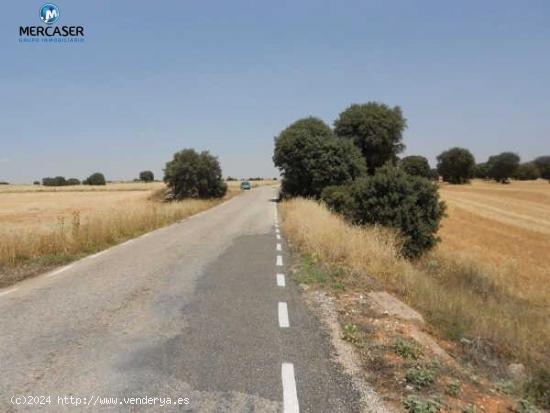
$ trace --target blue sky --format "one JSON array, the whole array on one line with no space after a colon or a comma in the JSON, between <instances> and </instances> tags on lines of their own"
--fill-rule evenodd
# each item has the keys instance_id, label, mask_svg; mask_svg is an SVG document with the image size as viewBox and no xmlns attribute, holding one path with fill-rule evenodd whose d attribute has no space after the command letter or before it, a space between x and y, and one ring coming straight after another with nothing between
<instances>
[{"instance_id":1,"label":"blue sky","mask_svg":"<svg viewBox=\"0 0 550 413\"><path fill-rule=\"evenodd\" d=\"M219 156L225 176L268 176L277 174L271 162L274 136L291 122L306 115L316 115L330 124L347 105L374 100L401 106L410 126L405 132L406 154L423 154L434 164L436 154L452 146L467 146L481 162L491 154L507 150L518 152L525 161L550 150L550 1L319 1L173 1L153 2L131 1L56 1L61 11L60 25L85 25L86 43L69 45L19 44L19 25L41 25L37 15L42 2L23 0L2 6L9 16L0 26L1 61L0 66L0 180L23 183L53 175L84 177L95 171L103 171L109 179L132 179L143 169L152 169L160 178L164 165L176 150L188 147L206 149Z\"/></svg>"}]
</instances>

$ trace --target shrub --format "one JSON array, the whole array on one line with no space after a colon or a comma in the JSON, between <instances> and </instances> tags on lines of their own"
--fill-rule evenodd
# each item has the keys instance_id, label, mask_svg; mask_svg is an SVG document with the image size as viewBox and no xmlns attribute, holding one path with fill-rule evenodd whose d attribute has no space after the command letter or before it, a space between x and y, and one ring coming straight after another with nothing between
<instances>
[{"instance_id":1,"label":"shrub","mask_svg":"<svg viewBox=\"0 0 550 413\"><path fill-rule=\"evenodd\" d=\"M509 152L503 152L503 153L489 157L488 163L488 170L490 178L502 183L508 182L509 178L514 175L519 165L520 158L517 154Z\"/></svg>"},{"instance_id":2,"label":"shrub","mask_svg":"<svg viewBox=\"0 0 550 413\"><path fill-rule=\"evenodd\" d=\"M403 402L407 410L411 413L437 413L442 409L442 405L438 401L430 399L421 399L420 397L413 395L409 395Z\"/></svg>"},{"instance_id":3,"label":"shrub","mask_svg":"<svg viewBox=\"0 0 550 413\"><path fill-rule=\"evenodd\" d=\"M514 174L513 178L520 180L534 180L539 179L540 175L539 171L534 162L529 162L520 164Z\"/></svg>"},{"instance_id":4,"label":"shrub","mask_svg":"<svg viewBox=\"0 0 550 413\"><path fill-rule=\"evenodd\" d=\"M40 181L33 181L33 185L40 185Z\"/></svg>"},{"instance_id":5,"label":"shrub","mask_svg":"<svg viewBox=\"0 0 550 413\"><path fill-rule=\"evenodd\" d=\"M419 387L426 387L431 385L435 382L436 376L436 372L432 368L425 366L416 366L407 370L405 378L410 383L415 385Z\"/></svg>"},{"instance_id":6,"label":"shrub","mask_svg":"<svg viewBox=\"0 0 550 413\"><path fill-rule=\"evenodd\" d=\"M273 160L276 166L281 170L282 179L282 195L286 197L301 196L319 198L323 189L328 186L349 183L366 172L366 166L359 150L349 141L335 138L327 125L319 119L309 117L295 122L280 133L276 139Z\"/></svg>"},{"instance_id":7,"label":"shrub","mask_svg":"<svg viewBox=\"0 0 550 413\"><path fill-rule=\"evenodd\" d=\"M88 185L106 185L106 181L104 175L101 173L98 172L91 174L87 179L83 181L83 184Z\"/></svg>"},{"instance_id":8,"label":"shrub","mask_svg":"<svg viewBox=\"0 0 550 413\"><path fill-rule=\"evenodd\" d=\"M143 181L144 182L153 182L154 180L154 176L153 172L149 170L145 170L145 171L140 172L139 176L139 180Z\"/></svg>"},{"instance_id":9,"label":"shrub","mask_svg":"<svg viewBox=\"0 0 550 413\"><path fill-rule=\"evenodd\" d=\"M394 344L394 350L396 354L403 358L407 359L418 360L423 354L422 348L414 341L410 340L406 340L398 337Z\"/></svg>"},{"instance_id":10,"label":"shrub","mask_svg":"<svg viewBox=\"0 0 550 413\"><path fill-rule=\"evenodd\" d=\"M404 171L410 175L423 177L428 178L432 178L432 173L428 161L425 157L416 155L412 155L403 158L399 163L399 167Z\"/></svg>"},{"instance_id":11,"label":"shrub","mask_svg":"<svg viewBox=\"0 0 550 413\"><path fill-rule=\"evenodd\" d=\"M438 173L442 176L444 181L455 184L460 184L467 183L474 176L475 164L475 160L471 152L466 149L456 147L441 153L437 158L438 163L437 166Z\"/></svg>"},{"instance_id":12,"label":"shrub","mask_svg":"<svg viewBox=\"0 0 550 413\"><path fill-rule=\"evenodd\" d=\"M343 188L338 189L334 188L326 189L324 200L331 209L341 213L355 224L361 224L380 225L397 229L403 235L404 241L402 252L405 256L416 257L436 244L438 240L436 236L440 221L444 215L445 206L443 202L439 200L437 185L425 178L412 176L393 166L387 165L378 169L375 175L361 178L354 182L349 189Z\"/></svg>"},{"instance_id":13,"label":"shrub","mask_svg":"<svg viewBox=\"0 0 550 413\"><path fill-rule=\"evenodd\" d=\"M550 180L550 156L541 156L536 158L533 162L537 167L539 171L541 178L545 179Z\"/></svg>"},{"instance_id":14,"label":"shrub","mask_svg":"<svg viewBox=\"0 0 550 413\"><path fill-rule=\"evenodd\" d=\"M402 141L402 134L406 126L406 120L403 116L401 109L397 106L391 108L387 105L375 102L369 102L365 104L353 104L341 113L335 123L335 134L341 138L347 138L353 141L361 151L366 161L369 173L373 174L376 168L383 166L388 161L396 162L398 153L402 152L405 147Z\"/></svg>"},{"instance_id":15,"label":"shrub","mask_svg":"<svg viewBox=\"0 0 550 413\"><path fill-rule=\"evenodd\" d=\"M237 179L233 177L229 176L226 178L226 181L237 181Z\"/></svg>"},{"instance_id":16,"label":"shrub","mask_svg":"<svg viewBox=\"0 0 550 413\"><path fill-rule=\"evenodd\" d=\"M69 178L66 183L68 185L80 185L81 183L79 179L75 178Z\"/></svg>"},{"instance_id":17,"label":"shrub","mask_svg":"<svg viewBox=\"0 0 550 413\"><path fill-rule=\"evenodd\" d=\"M199 154L193 149L185 149L174 154L173 160L166 163L164 181L170 188L174 199L195 198L207 199L212 198L221 198L226 194L227 188L227 184L223 181L221 168L218 159L207 151L204 151Z\"/></svg>"},{"instance_id":18,"label":"shrub","mask_svg":"<svg viewBox=\"0 0 550 413\"><path fill-rule=\"evenodd\" d=\"M0 185L9 185L9 182L5 181L0 181Z\"/></svg>"}]
</instances>

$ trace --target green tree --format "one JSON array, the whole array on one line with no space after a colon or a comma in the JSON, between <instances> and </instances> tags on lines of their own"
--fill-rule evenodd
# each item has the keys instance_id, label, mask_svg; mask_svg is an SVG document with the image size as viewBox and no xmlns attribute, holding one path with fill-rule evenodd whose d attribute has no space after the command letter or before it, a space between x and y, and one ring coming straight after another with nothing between
<instances>
[{"instance_id":1,"label":"green tree","mask_svg":"<svg viewBox=\"0 0 550 413\"><path fill-rule=\"evenodd\" d=\"M439 198L437 184L425 178L411 175L394 166L389 164L378 169L374 175L360 178L349 186L331 187L326 188L323 192L322 198L331 209L341 213L354 224L380 225L394 228L400 232L404 239L403 254L409 257L417 257L434 246L438 242L437 233L441 219L444 215L445 205Z\"/></svg>"},{"instance_id":2,"label":"green tree","mask_svg":"<svg viewBox=\"0 0 550 413\"><path fill-rule=\"evenodd\" d=\"M474 175L475 165L475 161L474 157L469 150L463 148L455 147L441 153L437 158L437 170L445 182L449 182L455 184L460 184L467 183Z\"/></svg>"},{"instance_id":3,"label":"green tree","mask_svg":"<svg viewBox=\"0 0 550 413\"><path fill-rule=\"evenodd\" d=\"M318 198L324 188L330 185L336 185L350 182L366 172L365 162L359 150L349 141L336 138L329 127L322 120L312 117L297 120L280 133L275 140L275 146L273 158L274 164L280 169L282 177L282 195L286 197L301 196Z\"/></svg>"},{"instance_id":4,"label":"green tree","mask_svg":"<svg viewBox=\"0 0 550 413\"><path fill-rule=\"evenodd\" d=\"M400 160L399 167L404 171L410 175L423 177L427 178L431 178L432 175L428 161L425 157L417 155L410 155L412 156L407 156Z\"/></svg>"},{"instance_id":5,"label":"green tree","mask_svg":"<svg viewBox=\"0 0 550 413\"><path fill-rule=\"evenodd\" d=\"M153 182L154 180L154 176L153 172L149 170L145 170L145 171L140 172L139 176L139 180L143 181L144 182Z\"/></svg>"},{"instance_id":6,"label":"green tree","mask_svg":"<svg viewBox=\"0 0 550 413\"><path fill-rule=\"evenodd\" d=\"M79 179L75 178L69 178L67 181L67 185L80 185L81 183Z\"/></svg>"},{"instance_id":7,"label":"green tree","mask_svg":"<svg viewBox=\"0 0 550 413\"><path fill-rule=\"evenodd\" d=\"M548 180L550 180L550 156L541 156L536 158L533 162L537 167L539 171L541 179L542 178Z\"/></svg>"},{"instance_id":8,"label":"green tree","mask_svg":"<svg viewBox=\"0 0 550 413\"><path fill-rule=\"evenodd\" d=\"M490 178L502 183L507 183L510 177L514 175L518 167L520 162L520 158L517 154L509 152L504 152L498 155L490 156L487 163L488 167L489 176Z\"/></svg>"},{"instance_id":9,"label":"green tree","mask_svg":"<svg viewBox=\"0 0 550 413\"><path fill-rule=\"evenodd\" d=\"M513 177L519 180L534 180L539 179L540 175L539 171L534 162L526 162L528 163L523 163L519 165Z\"/></svg>"},{"instance_id":10,"label":"green tree","mask_svg":"<svg viewBox=\"0 0 550 413\"><path fill-rule=\"evenodd\" d=\"M404 150L405 146L402 142L402 135L407 123L399 106L391 107L381 103L369 102L365 104L353 104L341 113L335 123L335 134L341 138L347 138L353 141L361 151L366 161L369 173L373 174L376 169L389 161L396 162L398 153Z\"/></svg>"},{"instance_id":11,"label":"green tree","mask_svg":"<svg viewBox=\"0 0 550 413\"><path fill-rule=\"evenodd\" d=\"M174 199L197 198L205 199L214 198L221 198L226 194L227 186L222 177L222 171L218 159L207 151L203 151L199 154L193 149L185 149L174 154L173 159L166 163L164 181L170 188Z\"/></svg>"},{"instance_id":12,"label":"green tree","mask_svg":"<svg viewBox=\"0 0 550 413\"><path fill-rule=\"evenodd\" d=\"M489 178L489 167L487 163L486 162L484 163L480 163L476 164L474 171L474 176L477 178L481 179L485 179Z\"/></svg>"},{"instance_id":13,"label":"green tree","mask_svg":"<svg viewBox=\"0 0 550 413\"><path fill-rule=\"evenodd\" d=\"M62 176L57 176L53 178L51 177L47 177L42 179L42 182L44 186L63 186L67 185L67 183L66 179Z\"/></svg>"},{"instance_id":14,"label":"green tree","mask_svg":"<svg viewBox=\"0 0 550 413\"><path fill-rule=\"evenodd\" d=\"M106 185L106 181L104 176L101 172L97 172L92 174L85 180L83 182L84 185Z\"/></svg>"}]
</instances>

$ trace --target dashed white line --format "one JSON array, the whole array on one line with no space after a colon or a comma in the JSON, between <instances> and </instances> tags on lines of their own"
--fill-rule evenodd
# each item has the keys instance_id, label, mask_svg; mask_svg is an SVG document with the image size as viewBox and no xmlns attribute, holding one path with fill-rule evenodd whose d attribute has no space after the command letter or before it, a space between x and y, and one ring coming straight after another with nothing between
<instances>
[{"instance_id":1,"label":"dashed white line","mask_svg":"<svg viewBox=\"0 0 550 413\"><path fill-rule=\"evenodd\" d=\"M285 282L285 275L280 273L277 273L276 277L277 279L277 285L280 287L285 287L286 283Z\"/></svg>"},{"instance_id":2,"label":"dashed white line","mask_svg":"<svg viewBox=\"0 0 550 413\"><path fill-rule=\"evenodd\" d=\"M282 247L280 243L277 243L276 246L276 250L278 251L282 251Z\"/></svg>"},{"instance_id":3,"label":"dashed white line","mask_svg":"<svg viewBox=\"0 0 550 413\"><path fill-rule=\"evenodd\" d=\"M276 228L275 231L278 235L280 233L280 229L278 228Z\"/></svg>"},{"instance_id":4,"label":"dashed white line","mask_svg":"<svg viewBox=\"0 0 550 413\"><path fill-rule=\"evenodd\" d=\"M299 413L299 404L297 394L295 377L294 372L294 367L292 363L282 363L282 367L281 371L283 390L283 413Z\"/></svg>"},{"instance_id":5,"label":"dashed white line","mask_svg":"<svg viewBox=\"0 0 550 413\"><path fill-rule=\"evenodd\" d=\"M75 264L70 264L52 272L46 275L46 277L51 277L59 274L73 267L74 265Z\"/></svg>"},{"instance_id":6,"label":"dashed white line","mask_svg":"<svg viewBox=\"0 0 550 413\"><path fill-rule=\"evenodd\" d=\"M6 295L16 291L19 288L12 288L4 291L0 291L0 296Z\"/></svg>"},{"instance_id":7,"label":"dashed white line","mask_svg":"<svg viewBox=\"0 0 550 413\"><path fill-rule=\"evenodd\" d=\"M278 313L279 327L282 328L287 328L291 325L289 325L289 321L287 303L285 302L279 302L278 305Z\"/></svg>"},{"instance_id":8,"label":"dashed white line","mask_svg":"<svg viewBox=\"0 0 550 413\"><path fill-rule=\"evenodd\" d=\"M279 266L283 266L283 260L281 255L277 255L276 261L276 265Z\"/></svg>"},{"instance_id":9,"label":"dashed white line","mask_svg":"<svg viewBox=\"0 0 550 413\"><path fill-rule=\"evenodd\" d=\"M276 234L277 239L280 240L281 238L280 234Z\"/></svg>"}]
</instances>

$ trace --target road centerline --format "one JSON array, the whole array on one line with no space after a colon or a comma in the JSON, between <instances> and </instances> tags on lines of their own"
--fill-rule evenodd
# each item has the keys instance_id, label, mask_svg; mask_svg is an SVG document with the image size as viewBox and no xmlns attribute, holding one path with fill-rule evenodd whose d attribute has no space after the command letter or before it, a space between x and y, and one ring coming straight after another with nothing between
<instances>
[{"instance_id":1,"label":"road centerline","mask_svg":"<svg viewBox=\"0 0 550 413\"><path fill-rule=\"evenodd\" d=\"M288 311L288 307L286 302L279 302L278 305L278 313L279 327L282 328L286 328L290 327L289 322Z\"/></svg>"},{"instance_id":2,"label":"road centerline","mask_svg":"<svg viewBox=\"0 0 550 413\"><path fill-rule=\"evenodd\" d=\"M292 363L282 363L281 374L282 378L283 394L283 413L299 413L299 404L297 394L296 384L294 371L294 367Z\"/></svg>"}]
</instances>

